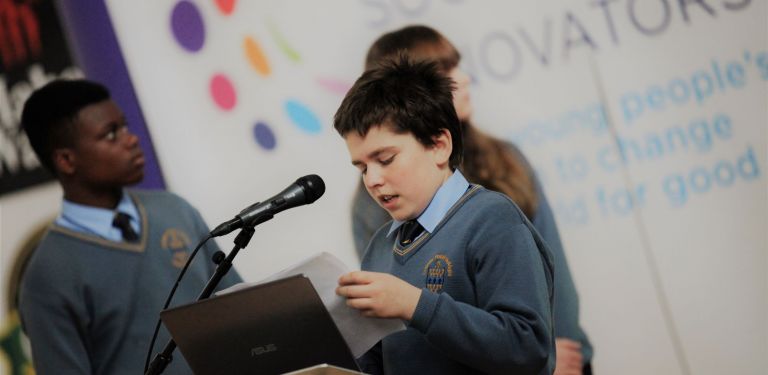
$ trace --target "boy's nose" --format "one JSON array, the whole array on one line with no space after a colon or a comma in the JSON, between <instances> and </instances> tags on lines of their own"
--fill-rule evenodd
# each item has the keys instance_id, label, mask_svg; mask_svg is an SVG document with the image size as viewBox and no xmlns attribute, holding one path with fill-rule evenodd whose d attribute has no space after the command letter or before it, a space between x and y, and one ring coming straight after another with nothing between
<instances>
[{"instance_id":1,"label":"boy's nose","mask_svg":"<svg viewBox=\"0 0 768 375\"><path fill-rule=\"evenodd\" d=\"M467 86L471 83L471 79L470 77L465 71L458 67L456 67L454 72L453 70L451 79L452 78L458 86Z\"/></svg>"},{"instance_id":2,"label":"boy's nose","mask_svg":"<svg viewBox=\"0 0 768 375\"><path fill-rule=\"evenodd\" d=\"M366 186L370 189L382 185L383 181L382 173L376 168L368 168L364 177L364 182Z\"/></svg>"},{"instance_id":3,"label":"boy's nose","mask_svg":"<svg viewBox=\"0 0 768 375\"><path fill-rule=\"evenodd\" d=\"M457 76L457 83L463 85L468 85L470 82L470 78L468 74L461 70L459 70L459 72Z\"/></svg>"},{"instance_id":4,"label":"boy's nose","mask_svg":"<svg viewBox=\"0 0 768 375\"><path fill-rule=\"evenodd\" d=\"M138 145L139 141L139 139L137 135L127 130L124 139L125 137L125 143L127 147L132 148Z\"/></svg>"}]
</instances>

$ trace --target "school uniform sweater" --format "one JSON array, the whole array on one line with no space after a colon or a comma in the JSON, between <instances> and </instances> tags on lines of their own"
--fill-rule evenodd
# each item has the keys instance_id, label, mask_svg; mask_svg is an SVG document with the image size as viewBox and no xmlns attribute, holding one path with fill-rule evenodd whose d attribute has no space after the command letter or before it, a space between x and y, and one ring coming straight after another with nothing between
<instances>
[{"instance_id":1,"label":"school uniform sweater","mask_svg":"<svg viewBox=\"0 0 768 375\"><path fill-rule=\"evenodd\" d=\"M572 339L580 343L584 363L590 363L593 357L593 348L586 333L580 324L580 301L559 233L554 214L544 191L541 183L521 151L511 143L506 143L507 149L521 161L528 171L533 183L538 199L538 205L530 220L551 251L554 267L557 271L554 277L554 310L555 332L556 337ZM390 215L374 201L361 183L358 187L353 200L352 215L352 226L356 250L361 260L373 234L382 225L391 220Z\"/></svg>"},{"instance_id":2,"label":"school uniform sweater","mask_svg":"<svg viewBox=\"0 0 768 375\"><path fill-rule=\"evenodd\" d=\"M552 310L553 276L551 254L537 232L516 205L504 195L474 185L454 204L432 233L425 233L405 247L401 246L396 235L387 235L389 226L385 225L374 235L362 263L362 270L390 273L423 290L413 317L406 330L387 336L359 360L363 371L374 374L550 374L554 369L555 359Z\"/></svg>"},{"instance_id":3,"label":"school uniform sweater","mask_svg":"<svg viewBox=\"0 0 768 375\"><path fill-rule=\"evenodd\" d=\"M129 191L140 215L141 235L137 243L115 242L53 224L33 255L23 277L20 296L20 311L24 328L30 339L36 374L105 374L114 375L142 373L148 346L160 311L184 263L197 243L209 230L197 210L178 196L165 192ZM174 297L172 305L186 304L195 300L212 274L215 266L210 259L219 246L210 240L201 250L185 275ZM176 351L172 362L163 374L191 374L181 354ZM220 283L221 288L238 283L240 279L233 268ZM170 337L163 327L152 356L160 351Z\"/></svg>"}]
</instances>

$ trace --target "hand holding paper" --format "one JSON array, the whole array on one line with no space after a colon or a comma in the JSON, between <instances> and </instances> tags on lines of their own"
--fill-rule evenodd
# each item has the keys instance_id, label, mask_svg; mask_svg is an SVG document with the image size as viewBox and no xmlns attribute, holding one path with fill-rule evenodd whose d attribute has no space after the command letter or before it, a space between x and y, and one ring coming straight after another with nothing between
<instances>
[{"instance_id":1,"label":"hand holding paper","mask_svg":"<svg viewBox=\"0 0 768 375\"><path fill-rule=\"evenodd\" d=\"M347 298L347 305L361 311L366 317L385 318L397 318L410 321L418 303L421 293L420 289L392 275L384 273L360 271L356 271L340 276L339 281L339 286L336 290L337 294Z\"/></svg>"},{"instance_id":2,"label":"hand holding paper","mask_svg":"<svg viewBox=\"0 0 768 375\"><path fill-rule=\"evenodd\" d=\"M268 278L257 283L241 283L216 294L221 294L230 292L258 284L295 275L302 274L309 278L351 351L355 357L360 357L384 337L392 333L405 329L404 323L397 319L379 319L366 317L357 310L347 305L345 298L336 294L339 277L349 273L349 269L340 260L329 253L323 252L273 275Z\"/></svg>"}]
</instances>

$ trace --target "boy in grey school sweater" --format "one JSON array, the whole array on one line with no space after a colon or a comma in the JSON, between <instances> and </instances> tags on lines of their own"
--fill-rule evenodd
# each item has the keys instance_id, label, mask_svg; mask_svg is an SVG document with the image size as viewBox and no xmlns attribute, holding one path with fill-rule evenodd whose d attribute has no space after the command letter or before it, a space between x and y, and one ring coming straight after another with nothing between
<instances>
[{"instance_id":1,"label":"boy in grey school sweater","mask_svg":"<svg viewBox=\"0 0 768 375\"><path fill-rule=\"evenodd\" d=\"M347 304L367 316L404 319L409 329L387 336L359 360L362 370L372 374L552 374L555 358L552 315L553 275L551 256L543 240L515 204L505 196L468 183L459 170L462 152L461 126L453 106L450 79L440 74L433 63L412 62L402 58L365 72L347 94L335 116L334 126L346 142L354 166L359 169L368 192L394 219L379 229L371 241L362 262L362 270L343 275L339 281L338 294L347 298Z\"/></svg>"},{"instance_id":2,"label":"boy in grey school sweater","mask_svg":"<svg viewBox=\"0 0 768 375\"><path fill-rule=\"evenodd\" d=\"M22 116L22 124L40 161L59 180L64 192L61 214L51 226L32 256L25 271L20 292L20 312L23 326L30 340L36 374L104 374L114 375L143 373L144 361L154 327L166 297L197 239L209 231L198 211L180 197L167 192L129 190L124 187L138 183L143 177L144 158L136 136L127 129L124 116L105 87L97 83L83 80L57 80L34 92L26 102ZM210 262L198 261L191 265L175 296L176 303L194 301L215 269ZM182 356L177 354L165 374L191 374ZM241 281L236 272L231 271L219 285L225 287ZM202 250L207 260L219 248L210 241ZM165 343L169 337L163 329L158 342Z\"/></svg>"}]
</instances>

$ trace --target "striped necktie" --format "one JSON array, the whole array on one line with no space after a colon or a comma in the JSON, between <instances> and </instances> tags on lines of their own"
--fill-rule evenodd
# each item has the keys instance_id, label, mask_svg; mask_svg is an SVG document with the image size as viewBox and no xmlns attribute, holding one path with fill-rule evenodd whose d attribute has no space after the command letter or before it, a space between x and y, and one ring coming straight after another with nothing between
<instances>
[{"instance_id":1,"label":"striped necktie","mask_svg":"<svg viewBox=\"0 0 768 375\"><path fill-rule=\"evenodd\" d=\"M400 230L400 245L405 246L410 245L425 229L415 220L410 220L402 224Z\"/></svg>"},{"instance_id":2,"label":"striped necktie","mask_svg":"<svg viewBox=\"0 0 768 375\"><path fill-rule=\"evenodd\" d=\"M130 216L125 213L121 212L117 212L113 220L112 225L120 230L122 234L123 239L128 242L134 242L138 241L139 237L130 224Z\"/></svg>"}]
</instances>

